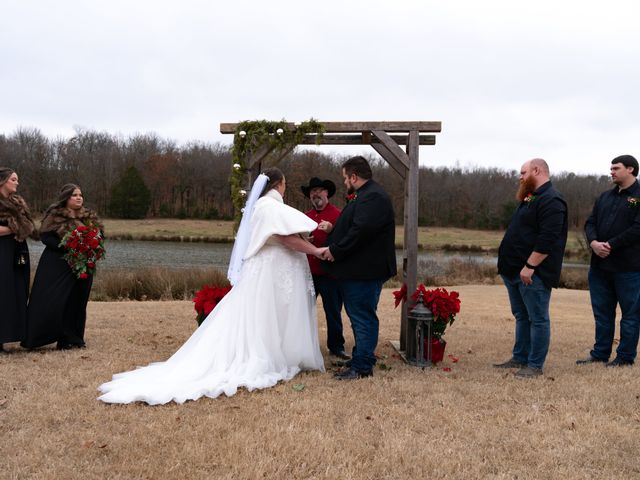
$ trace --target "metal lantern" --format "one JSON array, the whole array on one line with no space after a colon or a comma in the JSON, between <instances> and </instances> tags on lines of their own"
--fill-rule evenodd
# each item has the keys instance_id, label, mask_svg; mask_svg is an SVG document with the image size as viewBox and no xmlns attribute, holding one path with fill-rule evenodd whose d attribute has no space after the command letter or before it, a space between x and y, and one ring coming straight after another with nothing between
<instances>
[{"instance_id":1,"label":"metal lantern","mask_svg":"<svg viewBox=\"0 0 640 480\"><path fill-rule=\"evenodd\" d=\"M432 326L434 318L432 312L423 304L423 294L421 290L415 305L407 314L408 326L415 329L416 348L415 351L415 359L407 358L408 363L416 366L423 367L432 365ZM425 336L427 340L426 355L424 350Z\"/></svg>"}]
</instances>

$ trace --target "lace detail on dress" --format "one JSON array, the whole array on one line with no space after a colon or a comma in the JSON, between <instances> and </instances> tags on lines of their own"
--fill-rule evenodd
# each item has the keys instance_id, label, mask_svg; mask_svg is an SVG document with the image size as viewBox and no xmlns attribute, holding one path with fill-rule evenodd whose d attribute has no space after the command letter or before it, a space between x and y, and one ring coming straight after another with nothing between
<instances>
[{"instance_id":1,"label":"lace detail on dress","mask_svg":"<svg viewBox=\"0 0 640 480\"><path fill-rule=\"evenodd\" d=\"M277 243L272 243L268 242L261 250L261 255L245 260L246 268L253 268L248 265L256 265L265 266L266 263L274 270L278 279L278 287L284 294L285 303L288 303L288 299L292 297L295 287L295 283L294 278L303 272L305 284L305 289L308 295L315 298L315 291L313 283L313 279L308 266L308 260L304 254L289 249ZM288 257L288 261L282 261L282 256L283 252Z\"/></svg>"},{"instance_id":2,"label":"lace detail on dress","mask_svg":"<svg viewBox=\"0 0 640 480\"><path fill-rule=\"evenodd\" d=\"M312 274L311 275L310 269L307 268L305 272L306 281L307 287L306 285L306 289L308 293L311 297L315 298L316 294L314 286ZM305 255L305 262L309 262L308 261Z\"/></svg>"}]
</instances>

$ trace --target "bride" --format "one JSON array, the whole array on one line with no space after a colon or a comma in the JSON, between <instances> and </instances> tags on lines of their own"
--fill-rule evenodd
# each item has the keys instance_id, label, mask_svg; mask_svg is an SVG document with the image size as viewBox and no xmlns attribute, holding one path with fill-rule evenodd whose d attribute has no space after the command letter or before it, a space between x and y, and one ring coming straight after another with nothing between
<instances>
[{"instance_id":1,"label":"bride","mask_svg":"<svg viewBox=\"0 0 640 480\"><path fill-rule=\"evenodd\" d=\"M324 370L323 359L319 349L314 290L305 253L319 255L321 251L298 235L313 231L318 225L302 213L282 203L287 182L279 168L269 168L256 179L248 199L232 253L228 275L233 287L182 347L167 360L113 376L113 380L100 386L100 400L107 403L128 403L140 401L153 405L171 402L181 403L205 396L214 398L222 394L233 396L240 386L250 391L270 387L282 380L289 380L302 370Z\"/></svg>"}]
</instances>

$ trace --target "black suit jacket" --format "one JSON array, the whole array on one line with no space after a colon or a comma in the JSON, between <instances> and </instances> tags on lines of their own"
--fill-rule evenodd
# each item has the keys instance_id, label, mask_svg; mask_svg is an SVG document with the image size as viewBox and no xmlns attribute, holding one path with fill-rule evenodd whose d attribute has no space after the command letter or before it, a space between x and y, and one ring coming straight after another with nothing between
<instances>
[{"instance_id":1,"label":"black suit jacket","mask_svg":"<svg viewBox=\"0 0 640 480\"><path fill-rule=\"evenodd\" d=\"M322 262L323 267L330 274L339 279L352 280L385 280L397 274L395 250L395 225L393 207L389 197L382 187L373 180L368 180L357 192L357 198L345 206L326 242L335 262Z\"/></svg>"}]
</instances>

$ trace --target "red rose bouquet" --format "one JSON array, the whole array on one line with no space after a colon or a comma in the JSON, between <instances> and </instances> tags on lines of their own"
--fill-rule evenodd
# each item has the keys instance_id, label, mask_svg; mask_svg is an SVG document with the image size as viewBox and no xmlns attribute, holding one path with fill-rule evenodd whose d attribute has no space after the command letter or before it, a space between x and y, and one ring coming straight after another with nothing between
<instances>
[{"instance_id":1,"label":"red rose bouquet","mask_svg":"<svg viewBox=\"0 0 640 480\"><path fill-rule=\"evenodd\" d=\"M212 287L205 285L202 289L197 292L195 298L193 300L194 304L194 308L197 314L196 320L199 326L228 292L231 290L232 286L220 287Z\"/></svg>"},{"instance_id":2,"label":"red rose bouquet","mask_svg":"<svg viewBox=\"0 0 640 480\"><path fill-rule=\"evenodd\" d=\"M95 274L96 262L105 257L104 239L101 230L93 224L89 225L82 225L67 233L62 239L59 246L65 248L67 252L63 257L79 279L86 279L90 275Z\"/></svg>"}]
</instances>

